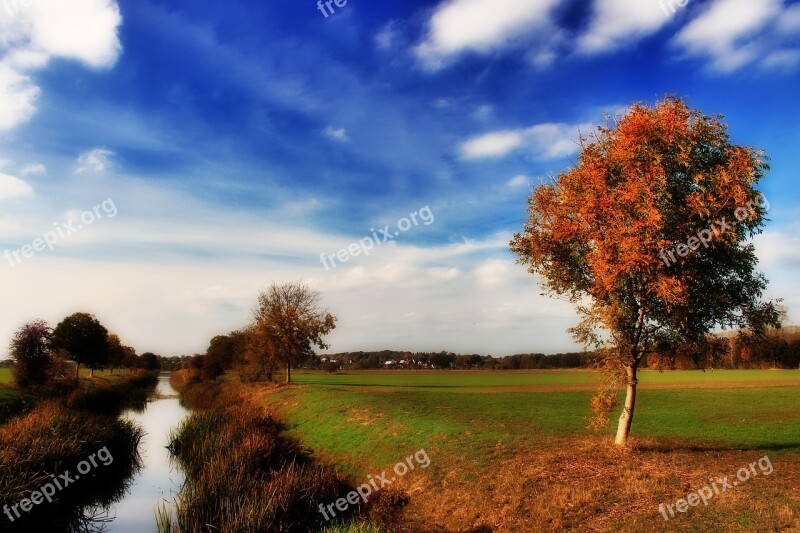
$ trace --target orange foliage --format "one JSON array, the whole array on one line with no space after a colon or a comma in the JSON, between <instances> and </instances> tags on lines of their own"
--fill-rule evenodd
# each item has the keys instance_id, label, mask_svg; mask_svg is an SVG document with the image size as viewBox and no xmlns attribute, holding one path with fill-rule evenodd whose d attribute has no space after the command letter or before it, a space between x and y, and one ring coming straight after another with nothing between
<instances>
[{"instance_id":1,"label":"orange foliage","mask_svg":"<svg viewBox=\"0 0 800 533\"><path fill-rule=\"evenodd\" d=\"M670 97L652 107L636 104L612 125L598 128L593 136L581 139L582 150L576 165L558 176L552 183L540 186L529 199L529 220L511 242L511 248L551 293L568 297L577 307L583 321L571 331L579 342L614 348L603 353L599 365L620 383L636 383L636 368L647 355L673 353L676 346L698 346L714 327L748 327L757 332L778 320L773 303L759 301L767 282L755 269L757 259L747 238L761 231L767 211L755 186L768 168L761 150L732 144L721 118L690 109L681 99ZM715 231L707 246L695 246L691 253L670 264L662 258L665 250L673 250L701 232L713 228L716 221L736 221L736 208L751 205L747 215L723 232ZM686 367L698 364L702 357L684 354L675 364ZM605 398L598 398L595 405L601 410L609 408Z\"/></svg>"}]
</instances>

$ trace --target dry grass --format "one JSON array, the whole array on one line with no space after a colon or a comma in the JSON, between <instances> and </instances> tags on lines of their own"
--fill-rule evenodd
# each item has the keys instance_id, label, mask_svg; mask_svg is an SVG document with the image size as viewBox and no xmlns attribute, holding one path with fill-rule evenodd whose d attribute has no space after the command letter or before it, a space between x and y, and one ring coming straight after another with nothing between
<instances>
[{"instance_id":1,"label":"dry grass","mask_svg":"<svg viewBox=\"0 0 800 533\"><path fill-rule=\"evenodd\" d=\"M574 531L783 531L800 526L800 489L800 462L795 454L769 454L775 471L769 476L756 477L710 500L708 507L698 506L666 523L658 509L660 503L673 503L708 483L709 477L733 476L738 469L758 459L764 453L731 451L667 449L655 442L640 442L639 448L620 450L598 438L587 437L583 439L554 439L528 449L508 449L502 445L491 451L493 467L478 472L470 462L453 457L437 457L438 472L433 478L419 479L407 489L412 501L404 516L407 530L458 531Z\"/></svg>"},{"instance_id":2,"label":"dry grass","mask_svg":"<svg viewBox=\"0 0 800 533\"><path fill-rule=\"evenodd\" d=\"M179 429L173 437L172 447L186 473L187 481L176 503L176 519L170 519L164 510L159 513L159 531L189 532L211 530L218 531L305 531L322 529L325 523L316 506L332 502L351 489L330 470L312 463L291 443L279 437L279 426L263 414L263 410L242 398L191 416ZM187 383L182 390L199 387Z\"/></svg>"},{"instance_id":3,"label":"dry grass","mask_svg":"<svg viewBox=\"0 0 800 533\"><path fill-rule=\"evenodd\" d=\"M16 504L56 476L68 471L75 473L79 462L86 460L100 449L106 447L114 462L94 468L75 483L56 493L53 500L37 506L12 524L3 516L2 531L70 531L77 529L82 517L82 506L93 504L105 504L114 500L124 488L125 481L138 466L139 461L137 449L142 431L131 423L114 418L74 412L55 402L45 402L26 415L14 419L0 429L0 506Z\"/></svg>"}]
</instances>

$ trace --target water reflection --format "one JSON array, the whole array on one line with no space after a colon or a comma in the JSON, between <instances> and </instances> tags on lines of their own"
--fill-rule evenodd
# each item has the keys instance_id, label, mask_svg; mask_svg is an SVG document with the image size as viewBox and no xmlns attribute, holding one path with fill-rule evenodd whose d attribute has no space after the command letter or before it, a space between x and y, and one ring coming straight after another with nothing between
<instances>
[{"instance_id":1,"label":"water reflection","mask_svg":"<svg viewBox=\"0 0 800 533\"><path fill-rule=\"evenodd\" d=\"M173 460L166 447L169 443L169 433L181 423L190 413L180 405L177 393L169 383L169 374L161 374L157 386L150 400L144 405L138 405L124 412L122 417L142 427L146 433L139 448L142 459L142 467L131 480L124 498L110 507L110 516L114 517L103 530L111 532L140 532L157 531L155 512L157 506L162 500L172 501L174 496L179 493L184 480L183 474Z\"/></svg>"}]
</instances>

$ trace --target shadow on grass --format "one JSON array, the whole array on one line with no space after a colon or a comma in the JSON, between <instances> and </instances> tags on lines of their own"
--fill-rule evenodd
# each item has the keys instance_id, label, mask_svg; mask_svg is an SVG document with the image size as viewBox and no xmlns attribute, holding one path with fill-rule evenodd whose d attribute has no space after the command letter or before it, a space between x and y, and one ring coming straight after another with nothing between
<instances>
[{"instance_id":1,"label":"shadow on grass","mask_svg":"<svg viewBox=\"0 0 800 533\"><path fill-rule=\"evenodd\" d=\"M668 439L649 439L644 442L638 442L634 444L634 449L639 452L660 453L664 454L682 451L698 453L721 452L766 451L800 453L800 442L796 443L780 444L773 443L769 444L765 443L761 444L756 443L746 444L726 444L680 440Z\"/></svg>"}]
</instances>

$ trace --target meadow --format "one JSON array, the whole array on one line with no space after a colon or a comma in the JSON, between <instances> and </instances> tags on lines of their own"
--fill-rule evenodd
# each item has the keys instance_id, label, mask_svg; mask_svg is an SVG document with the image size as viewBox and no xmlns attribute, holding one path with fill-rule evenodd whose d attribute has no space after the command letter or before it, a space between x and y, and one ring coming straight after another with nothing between
<instances>
[{"instance_id":1,"label":"meadow","mask_svg":"<svg viewBox=\"0 0 800 533\"><path fill-rule=\"evenodd\" d=\"M37 399L32 395L23 393L14 387L12 370L8 368L0 368L0 424L4 423L10 418L34 406ZM94 379L90 378L90 370L81 368L80 372L81 382L81 388L89 391L118 380L130 373L117 371L113 373L108 370L96 370Z\"/></svg>"},{"instance_id":2,"label":"meadow","mask_svg":"<svg viewBox=\"0 0 800 533\"><path fill-rule=\"evenodd\" d=\"M406 515L410 523L456 531L487 526L502 532L533 527L555 530L586 525L602 530L624 524L626 531L651 530L668 526L657 510L660 502L674 502L715 475L728 475L767 454L776 467L772 477L754 480L711 505L671 519L669 529L694 530L718 529L753 531L800 525L800 497L796 488L800 479L800 370L721 370L713 371L642 372L635 417L633 450L624 453L611 446L614 423L601 435L586 430L597 375L581 371L499 372L397 372L297 373L296 385L263 394L270 411L286 424L288 434L353 481L361 483L423 447L431 457L432 467L397 481L412 498Z\"/></svg>"}]
</instances>

